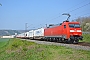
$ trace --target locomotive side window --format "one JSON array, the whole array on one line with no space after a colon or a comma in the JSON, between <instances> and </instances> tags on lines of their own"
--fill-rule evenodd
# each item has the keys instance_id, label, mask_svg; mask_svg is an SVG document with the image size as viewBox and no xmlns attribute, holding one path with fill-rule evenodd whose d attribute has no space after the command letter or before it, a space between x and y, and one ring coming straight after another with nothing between
<instances>
[{"instance_id":1,"label":"locomotive side window","mask_svg":"<svg viewBox=\"0 0 90 60\"><path fill-rule=\"evenodd\" d=\"M66 28L66 25L64 25L64 28Z\"/></svg>"},{"instance_id":2,"label":"locomotive side window","mask_svg":"<svg viewBox=\"0 0 90 60\"><path fill-rule=\"evenodd\" d=\"M69 24L69 27L72 28L80 28L80 24Z\"/></svg>"}]
</instances>

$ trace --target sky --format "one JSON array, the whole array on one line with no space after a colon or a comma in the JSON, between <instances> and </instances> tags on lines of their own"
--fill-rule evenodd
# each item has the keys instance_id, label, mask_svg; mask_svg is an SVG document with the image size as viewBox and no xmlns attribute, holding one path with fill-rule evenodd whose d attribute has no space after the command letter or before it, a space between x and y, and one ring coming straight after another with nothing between
<instances>
[{"instance_id":1,"label":"sky","mask_svg":"<svg viewBox=\"0 0 90 60\"><path fill-rule=\"evenodd\" d=\"M70 21L79 17L83 17L90 16L90 0L0 0L0 4L3 4L2 5L2 6L0 5L0 26L0 30L4 29L17 30L23 30L25 29L25 25L27 22L27 29L36 29L41 27L45 27L46 23L47 25L52 24L57 24L62 22L67 19L67 16L61 14L65 13L69 13L71 16L69 20L70 20Z\"/></svg>"}]
</instances>

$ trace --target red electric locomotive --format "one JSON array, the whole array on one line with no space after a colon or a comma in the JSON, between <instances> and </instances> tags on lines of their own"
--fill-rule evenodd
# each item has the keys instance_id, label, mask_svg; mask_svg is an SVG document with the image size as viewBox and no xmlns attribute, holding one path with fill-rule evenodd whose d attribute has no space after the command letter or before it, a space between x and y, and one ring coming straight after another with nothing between
<instances>
[{"instance_id":1,"label":"red electric locomotive","mask_svg":"<svg viewBox=\"0 0 90 60\"><path fill-rule=\"evenodd\" d=\"M83 36L82 38L82 32L80 27L80 23L78 22L74 22L64 21L63 23L57 26L50 27L45 29L44 35L45 39L53 41L51 40L55 41L62 42L74 43L78 43L79 40L82 40Z\"/></svg>"}]
</instances>

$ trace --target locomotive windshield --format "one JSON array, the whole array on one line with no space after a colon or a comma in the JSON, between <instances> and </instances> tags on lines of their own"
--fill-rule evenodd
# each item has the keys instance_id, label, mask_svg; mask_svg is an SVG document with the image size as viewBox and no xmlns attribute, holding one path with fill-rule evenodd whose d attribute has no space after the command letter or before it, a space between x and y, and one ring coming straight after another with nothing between
<instances>
[{"instance_id":1,"label":"locomotive windshield","mask_svg":"<svg viewBox=\"0 0 90 60\"><path fill-rule=\"evenodd\" d=\"M72 28L80 28L80 24L69 24L69 27Z\"/></svg>"}]
</instances>

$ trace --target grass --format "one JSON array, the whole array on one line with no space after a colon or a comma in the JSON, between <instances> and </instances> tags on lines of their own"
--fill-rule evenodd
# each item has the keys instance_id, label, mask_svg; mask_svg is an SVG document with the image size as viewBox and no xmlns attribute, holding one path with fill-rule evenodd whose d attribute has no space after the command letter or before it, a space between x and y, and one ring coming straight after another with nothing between
<instances>
[{"instance_id":1,"label":"grass","mask_svg":"<svg viewBox=\"0 0 90 60\"><path fill-rule=\"evenodd\" d=\"M7 38L0 38L0 48L6 45L8 43L6 42L10 40Z\"/></svg>"},{"instance_id":2,"label":"grass","mask_svg":"<svg viewBox=\"0 0 90 60\"><path fill-rule=\"evenodd\" d=\"M60 46L50 45L45 45L37 44L33 42L29 42L25 41L27 40L23 41L19 39L11 39L6 42L8 42L7 45L1 48L0 49L0 60L90 60L90 51L78 50L73 49Z\"/></svg>"},{"instance_id":3,"label":"grass","mask_svg":"<svg viewBox=\"0 0 90 60\"><path fill-rule=\"evenodd\" d=\"M86 42L90 43L90 34L83 34L83 40L80 42Z\"/></svg>"}]
</instances>

